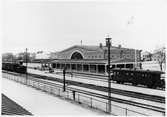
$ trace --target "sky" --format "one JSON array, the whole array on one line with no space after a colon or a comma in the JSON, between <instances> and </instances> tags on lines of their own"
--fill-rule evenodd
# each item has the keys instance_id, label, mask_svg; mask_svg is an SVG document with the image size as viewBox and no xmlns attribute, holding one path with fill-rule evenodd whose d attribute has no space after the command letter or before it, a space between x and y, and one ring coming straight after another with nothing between
<instances>
[{"instance_id":1,"label":"sky","mask_svg":"<svg viewBox=\"0 0 167 117\"><path fill-rule=\"evenodd\" d=\"M105 38L108 33L112 39L112 45L117 46L120 44L124 47L151 51L158 47L165 45L166 33L166 27L167 15L165 12L167 9L167 0L106 0L105 1L99 0L95 0L87 1L85 0L79 1L73 0L75 1L65 0L61 1L53 0L3 0L3 25L2 48L2 52L14 52L12 53L24 52L27 47L29 52L35 52L40 50L53 52L56 51L60 51L74 45L81 45L81 39L82 41L82 45L99 45L99 43L103 43L105 46Z\"/></svg>"}]
</instances>

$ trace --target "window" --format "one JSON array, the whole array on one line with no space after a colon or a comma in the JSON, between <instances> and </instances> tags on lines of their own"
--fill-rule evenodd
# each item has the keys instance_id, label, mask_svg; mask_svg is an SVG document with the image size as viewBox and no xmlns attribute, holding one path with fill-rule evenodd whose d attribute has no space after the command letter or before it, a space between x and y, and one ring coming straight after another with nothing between
<instances>
[{"instance_id":1,"label":"window","mask_svg":"<svg viewBox=\"0 0 167 117\"><path fill-rule=\"evenodd\" d=\"M83 57L80 53L76 52L74 54L73 52L71 59L74 59L77 60L75 59L79 60L83 59Z\"/></svg>"}]
</instances>

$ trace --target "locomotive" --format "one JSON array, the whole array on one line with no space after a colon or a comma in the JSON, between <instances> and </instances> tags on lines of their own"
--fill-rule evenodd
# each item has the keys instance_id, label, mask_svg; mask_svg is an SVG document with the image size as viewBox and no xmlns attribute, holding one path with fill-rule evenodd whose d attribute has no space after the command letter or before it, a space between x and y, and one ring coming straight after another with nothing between
<instances>
[{"instance_id":1,"label":"locomotive","mask_svg":"<svg viewBox=\"0 0 167 117\"><path fill-rule=\"evenodd\" d=\"M27 69L26 66L21 65L23 64L15 63L11 63L7 62L9 63L2 63L2 70L4 70L14 72L20 73L24 74L27 73Z\"/></svg>"},{"instance_id":2,"label":"locomotive","mask_svg":"<svg viewBox=\"0 0 167 117\"><path fill-rule=\"evenodd\" d=\"M118 69L114 68L116 69L112 69L113 74L111 78L112 78L113 81L115 81L120 84L126 83L130 83L135 86L138 85L142 85L146 86L150 88L157 88L157 87L161 88L165 88L165 79L162 77L161 77L164 72L158 71L143 70L129 69Z\"/></svg>"}]
</instances>

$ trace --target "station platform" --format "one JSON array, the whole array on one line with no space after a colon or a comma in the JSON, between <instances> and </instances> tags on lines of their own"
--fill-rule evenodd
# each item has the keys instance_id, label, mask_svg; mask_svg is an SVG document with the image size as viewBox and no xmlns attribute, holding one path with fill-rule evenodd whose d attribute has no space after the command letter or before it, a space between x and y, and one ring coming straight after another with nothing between
<instances>
[{"instance_id":1,"label":"station platform","mask_svg":"<svg viewBox=\"0 0 167 117\"><path fill-rule=\"evenodd\" d=\"M60 99L60 98L53 96L41 91L35 89L7 79L3 78L2 79L2 93L24 108L28 111L32 113L34 115L41 116L60 115L100 115L104 115L104 113L94 110L75 104L75 103Z\"/></svg>"}]
</instances>

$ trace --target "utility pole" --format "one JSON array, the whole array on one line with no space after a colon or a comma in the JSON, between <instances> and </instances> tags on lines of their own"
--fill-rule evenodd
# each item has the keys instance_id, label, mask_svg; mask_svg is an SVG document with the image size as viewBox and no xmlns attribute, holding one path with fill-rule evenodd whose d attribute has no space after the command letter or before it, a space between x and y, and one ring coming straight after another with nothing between
<instances>
[{"instance_id":1,"label":"utility pole","mask_svg":"<svg viewBox=\"0 0 167 117\"><path fill-rule=\"evenodd\" d=\"M108 113L111 113L111 83L110 80L111 82L110 68L110 51L111 41L110 43L111 39L109 36L109 34L106 38L106 46L108 46Z\"/></svg>"},{"instance_id":2,"label":"utility pole","mask_svg":"<svg viewBox=\"0 0 167 117\"><path fill-rule=\"evenodd\" d=\"M63 90L65 93L66 89L65 82L66 82L65 77L66 71L66 67L64 67L63 72Z\"/></svg>"},{"instance_id":3,"label":"utility pole","mask_svg":"<svg viewBox=\"0 0 167 117\"><path fill-rule=\"evenodd\" d=\"M26 85L27 83L28 76L27 72L28 64L27 55L27 51L28 49L26 47Z\"/></svg>"},{"instance_id":4,"label":"utility pole","mask_svg":"<svg viewBox=\"0 0 167 117\"><path fill-rule=\"evenodd\" d=\"M137 64L136 53L136 48L135 50L135 66L134 66L136 70Z\"/></svg>"}]
</instances>

